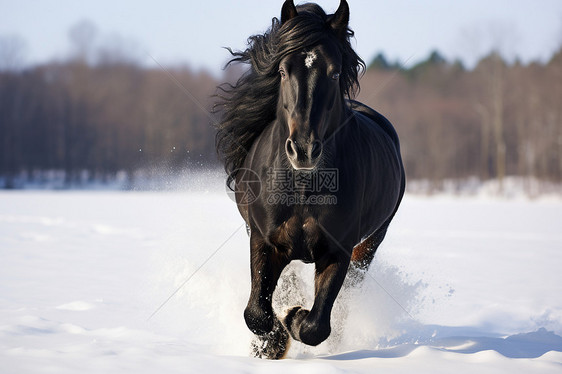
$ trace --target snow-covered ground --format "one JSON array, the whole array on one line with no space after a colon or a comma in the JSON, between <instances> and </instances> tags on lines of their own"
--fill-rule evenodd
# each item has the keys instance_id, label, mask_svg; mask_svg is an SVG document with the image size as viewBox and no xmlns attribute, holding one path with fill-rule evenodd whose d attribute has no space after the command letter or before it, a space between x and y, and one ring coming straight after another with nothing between
<instances>
[{"instance_id":1,"label":"snow-covered ground","mask_svg":"<svg viewBox=\"0 0 562 374\"><path fill-rule=\"evenodd\" d=\"M247 235L235 206L225 193L212 189L208 192L0 192L0 373L212 373L227 372L302 373L378 372L391 373L496 373L561 373L562 367L562 204L561 200L536 201L481 198L423 197L407 196L378 253L363 287L340 294L334 313L334 334L324 343L314 349L294 342L285 361L266 361L248 357L251 336L241 316L249 293L249 256ZM299 284L299 292L276 293L276 308L281 311L303 297L310 306L313 268L295 262L283 277L279 290Z\"/></svg>"}]
</instances>

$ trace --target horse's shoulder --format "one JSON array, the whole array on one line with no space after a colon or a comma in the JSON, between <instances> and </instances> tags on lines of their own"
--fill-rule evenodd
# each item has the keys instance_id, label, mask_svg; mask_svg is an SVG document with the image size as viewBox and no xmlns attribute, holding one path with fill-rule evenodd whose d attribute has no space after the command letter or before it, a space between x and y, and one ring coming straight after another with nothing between
<instances>
[{"instance_id":1,"label":"horse's shoulder","mask_svg":"<svg viewBox=\"0 0 562 374\"><path fill-rule=\"evenodd\" d=\"M353 100L347 100L348 108L353 111L356 119L359 125L373 125L377 126L387 134L392 140L396 145L399 145L399 140L396 131L390 121L380 113L366 105L360 102Z\"/></svg>"}]
</instances>

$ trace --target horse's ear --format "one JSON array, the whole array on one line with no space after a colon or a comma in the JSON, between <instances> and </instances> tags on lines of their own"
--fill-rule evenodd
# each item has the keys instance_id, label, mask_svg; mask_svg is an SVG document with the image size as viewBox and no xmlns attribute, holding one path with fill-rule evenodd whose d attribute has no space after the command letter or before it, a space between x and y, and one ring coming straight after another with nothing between
<instances>
[{"instance_id":1,"label":"horse's ear","mask_svg":"<svg viewBox=\"0 0 562 374\"><path fill-rule=\"evenodd\" d=\"M338 8L329 20L329 24L332 29L334 29L339 36L345 36L347 32L347 29L349 21L349 8L348 4L346 0L341 0Z\"/></svg>"},{"instance_id":2,"label":"horse's ear","mask_svg":"<svg viewBox=\"0 0 562 374\"><path fill-rule=\"evenodd\" d=\"M281 14L281 24L282 24L298 15L297 10L294 4L293 0L286 0L283 5L282 7Z\"/></svg>"}]
</instances>

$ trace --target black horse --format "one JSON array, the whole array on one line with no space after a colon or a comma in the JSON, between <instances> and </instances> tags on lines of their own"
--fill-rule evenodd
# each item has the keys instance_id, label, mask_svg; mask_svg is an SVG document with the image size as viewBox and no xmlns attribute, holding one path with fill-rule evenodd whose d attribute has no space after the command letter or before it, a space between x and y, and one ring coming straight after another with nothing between
<instances>
[{"instance_id":1,"label":"black horse","mask_svg":"<svg viewBox=\"0 0 562 374\"><path fill-rule=\"evenodd\" d=\"M358 274L367 270L401 201L406 186L397 133L385 117L361 103L350 100L358 88L358 76L365 64L350 46L349 9L347 2L342 0L335 14L327 15L318 5L310 3L296 7L292 0L283 3L280 20L274 18L270 29L264 34L250 37L248 49L233 53L233 62L249 63L251 68L234 85L226 84L219 87L217 110L222 113L216 136L217 150L229 175L228 184L235 190L238 207L250 234L251 268L251 292L244 316L247 326L259 338L252 348L257 357L281 358L286 351L289 336L308 345L317 345L327 339L331 331L330 322L331 310L348 271ZM276 316L272 309L272 295L282 271L293 259L315 264L315 299L310 311L295 305L283 316Z\"/></svg>"}]
</instances>

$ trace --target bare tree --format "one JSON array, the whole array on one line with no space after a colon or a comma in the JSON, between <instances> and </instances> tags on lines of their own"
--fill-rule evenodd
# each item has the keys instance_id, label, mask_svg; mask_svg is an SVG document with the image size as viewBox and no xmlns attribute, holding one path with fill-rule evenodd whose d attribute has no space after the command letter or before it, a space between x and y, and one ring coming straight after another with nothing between
<instances>
[{"instance_id":1,"label":"bare tree","mask_svg":"<svg viewBox=\"0 0 562 374\"><path fill-rule=\"evenodd\" d=\"M85 62L90 60L97 33L97 28L90 20L82 20L71 27L68 35L71 43L72 51L72 58Z\"/></svg>"},{"instance_id":2,"label":"bare tree","mask_svg":"<svg viewBox=\"0 0 562 374\"><path fill-rule=\"evenodd\" d=\"M26 44L24 40L20 37L15 35L11 35L7 36L0 36L0 71L15 71L19 69L23 66Z\"/></svg>"}]
</instances>

